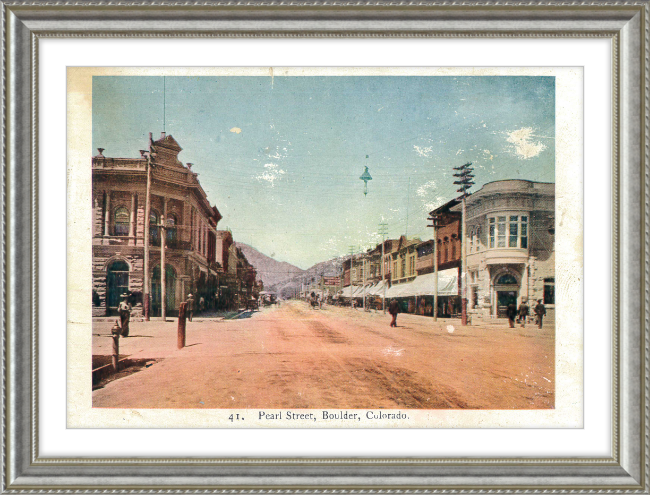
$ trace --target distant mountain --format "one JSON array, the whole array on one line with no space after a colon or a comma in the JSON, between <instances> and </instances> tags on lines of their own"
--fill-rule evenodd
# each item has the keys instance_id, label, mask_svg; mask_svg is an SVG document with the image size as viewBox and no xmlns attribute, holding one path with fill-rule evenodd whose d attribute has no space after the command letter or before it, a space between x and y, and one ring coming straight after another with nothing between
<instances>
[{"instance_id":1,"label":"distant mountain","mask_svg":"<svg viewBox=\"0 0 650 495\"><path fill-rule=\"evenodd\" d=\"M304 270L269 287L269 289L279 293L282 297L287 298L292 296L300 292L302 288L319 282L321 276L329 277L340 276L343 262L350 256L345 256L320 262L305 270Z\"/></svg>"},{"instance_id":2,"label":"distant mountain","mask_svg":"<svg viewBox=\"0 0 650 495\"><path fill-rule=\"evenodd\" d=\"M244 243L239 242L235 242L236 247L240 248L250 264L254 266L258 275L258 279L261 279L264 284L265 289L269 288L285 280L301 275L305 271L300 268L286 262L280 262L258 251L252 247Z\"/></svg>"}]
</instances>

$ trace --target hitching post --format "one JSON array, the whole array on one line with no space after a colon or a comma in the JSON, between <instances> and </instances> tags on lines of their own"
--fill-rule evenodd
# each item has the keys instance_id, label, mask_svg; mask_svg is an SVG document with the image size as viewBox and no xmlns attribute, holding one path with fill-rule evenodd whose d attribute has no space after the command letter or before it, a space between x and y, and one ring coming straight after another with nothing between
<instances>
[{"instance_id":1,"label":"hitching post","mask_svg":"<svg viewBox=\"0 0 650 495\"><path fill-rule=\"evenodd\" d=\"M112 359L112 364L113 372L117 373L118 369L119 353L119 340L121 332L121 329L119 325L117 319L112 329L113 346Z\"/></svg>"},{"instance_id":2,"label":"hitching post","mask_svg":"<svg viewBox=\"0 0 650 495\"><path fill-rule=\"evenodd\" d=\"M179 307L178 327L177 342L177 346L179 350L185 347L186 341L186 318L187 302L182 302Z\"/></svg>"}]
</instances>

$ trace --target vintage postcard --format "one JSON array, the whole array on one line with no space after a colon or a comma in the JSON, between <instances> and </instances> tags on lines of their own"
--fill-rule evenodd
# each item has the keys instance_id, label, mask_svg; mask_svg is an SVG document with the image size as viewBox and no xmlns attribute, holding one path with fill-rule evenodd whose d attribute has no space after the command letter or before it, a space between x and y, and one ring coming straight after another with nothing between
<instances>
[{"instance_id":1,"label":"vintage postcard","mask_svg":"<svg viewBox=\"0 0 650 495\"><path fill-rule=\"evenodd\" d=\"M582 426L582 71L578 68L148 68L69 68L68 73L69 176L77 192L69 196L68 241L79 261L68 268L75 285L69 288L69 326L68 385L68 427L308 427L312 428L435 427L576 427Z\"/></svg>"}]
</instances>

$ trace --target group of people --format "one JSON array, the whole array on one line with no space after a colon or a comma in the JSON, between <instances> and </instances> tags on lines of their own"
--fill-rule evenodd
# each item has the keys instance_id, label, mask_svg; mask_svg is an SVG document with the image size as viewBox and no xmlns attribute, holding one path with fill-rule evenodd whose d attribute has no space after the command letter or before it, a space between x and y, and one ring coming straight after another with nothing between
<instances>
[{"instance_id":1,"label":"group of people","mask_svg":"<svg viewBox=\"0 0 650 495\"><path fill-rule=\"evenodd\" d=\"M186 314L187 320L191 322L196 308L196 302L193 294L189 292L186 302L187 303L186 310ZM205 309L205 300L203 296L200 296L198 302L198 312L203 312Z\"/></svg>"},{"instance_id":2,"label":"group of people","mask_svg":"<svg viewBox=\"0 0 650 495\"><path fill-rule=\"evenodd\" d=\"M523 299L518 309L515 302L511 302L507 307L507 315L510 328L514 328L516 319L521 325L521 327L525 327L526 321L530 311L528 304L526 299ZM541 330L543 323L543 318L546 314L546 309L541 299L539 299L536 306L534 308L534 313L536 314L538 326Z\"/></svg>"},{"instance_id":3,"label":"group of people","mask_svg":"<svg viewBox=\"0 0 650 495\"><path fill-rule=\"evenodd\" d=\"M523 299L519 307L519 309L514 301L507 308L507 314L510 328L514 328L516 319L525 329L526 320L529 314L529 307L525 298ZM396 327L396 320L400 310L400 306L396 299L394 299L389 303L388 311L392 318L390 325L392 327ZM543 324L543 318L546 314L546 309L541 299L539 299L536 306L534 307L534 311L537 317L537 323L539 328L541 329Z\"/></svg>"},{"instance_id":4,"label":"group of people","mask_svg":"<svg viewBox=\"0 0 650 495\"><path fill-rule=\"evenodd\" d=\"M322 294L316 294L315 292L311 292L310 297L310 302L312 309L313 307L314 310L317 305L319 309L322 309L322 306L324 302L324 298Z\"/></svg>"}]
</instances>

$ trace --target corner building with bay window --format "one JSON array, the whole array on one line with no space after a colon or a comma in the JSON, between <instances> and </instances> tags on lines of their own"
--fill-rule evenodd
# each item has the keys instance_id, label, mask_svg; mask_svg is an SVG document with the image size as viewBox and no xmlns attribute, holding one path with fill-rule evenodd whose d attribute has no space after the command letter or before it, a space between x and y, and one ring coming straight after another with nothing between
<instances>
[{"instance_id":1,"label":"corner building with bay window","mask_svg":"<svg viewBox=\"0 0 650 495\"><path fill-rule=\"evenodd\" d=\"M218 289L220 265L216 261L216 248L217 224L222 217L216 207L210 204L190 164L185 165L178 160L178 155L182 149L171 135L163 135L155 142L150 133L148 150L141 150L139 158L110 158L103 155L103 147L92 159L92 236L93 316L108 316L116 314L121 294L129 294L134 316L142 315L144 268L144 230L147 183L147 152L151 157L149 268L151 316L158 316L161 312L161 237L165 234L165 278L167 315L176 314L180 305L191 291L197 301L202 296L209 302Z\"/></svg>"},{"instance_id":2,"label":"corner building with bay window","mask_svg":"<svg viewBox=\"0 0 650 495\"><path fill-rule=\"evenodd\" d=\"M468 307L470 314L487 317L506 317L506 308L512 301L518 305L526 299L532 309L540 298L545 304L549 321L554 321L555 292L555 184L520 180L505 180L488 183L467 198L467 226L466 236ZM456 205L451 211L461 211L461 205Z\"/></svg>"}]
</instances>

